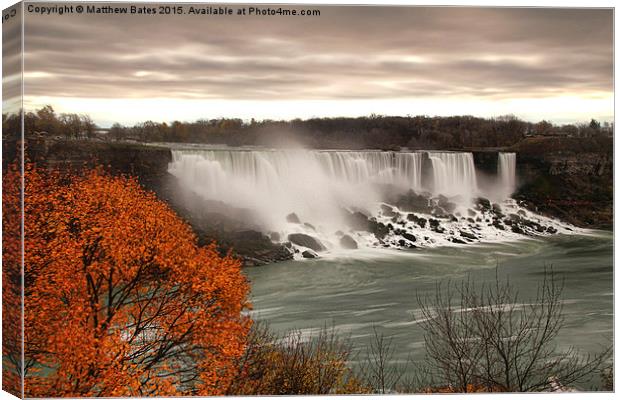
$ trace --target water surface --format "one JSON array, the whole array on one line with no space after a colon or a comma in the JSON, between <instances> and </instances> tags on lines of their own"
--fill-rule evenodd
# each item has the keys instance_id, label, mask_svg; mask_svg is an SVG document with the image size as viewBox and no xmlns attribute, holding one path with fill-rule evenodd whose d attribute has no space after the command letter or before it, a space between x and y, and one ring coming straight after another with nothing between
<instances>
[{"instance_id":1,"label":"water surface","mask_svg":"<svg viewBox=\"0 0 620 400\"><path fill-rule=\"evenodd\" d=\"M350 338L355 349L363 355L373 335L373 326L379 332L392 338L398 359L421 359L424 354L422 330L415 322L415 316L420 314L415 296L426 296L435 293L437 283L459 282L467 277L477 283L494 281L497 264L500 277L507 278L518 291L520 301L525 302L534 297L545 266L551 266L559 278L564 280L563 296L565 323L558 337L558 344L563 347L573 346L584 352L597 352L604 346L610 345L613 337L613 240L611 232L595 232L590 235L560 235L512 242L423 249L410 251L382 250L358 250L323 259L286 262L245 270L252 284L253 317L258 320L267 321L275 332L284 333L293 329L301 330L304 335L312 336L323 326L333 326L344 338ZM584 388L599 381L595 376Z\"/></svg>"}]
</instances>

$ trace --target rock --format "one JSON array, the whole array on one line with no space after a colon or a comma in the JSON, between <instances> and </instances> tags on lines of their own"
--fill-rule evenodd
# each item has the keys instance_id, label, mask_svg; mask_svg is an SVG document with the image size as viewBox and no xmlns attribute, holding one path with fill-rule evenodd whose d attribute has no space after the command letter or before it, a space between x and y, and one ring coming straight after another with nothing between
<instances>
[{"instance_id":1,"label":"rock","mask_svg":"<svg viewBox=\"0 0 620 400\"><path fill-rule=\"evenodd\" d=\"M454 243L461 244L467 244L466 242L460 239L453 237L452 239L451 237L451 241Z\"/></svg>"},{"instance_id":2,"label":"rock","mask_svg":"<svg viewBox=\"0 0 620 400\"><path fill-rule=\"evenodd\" d=\"M467 239L473 240L477 240L478 238L474 235L470 233L463 231L459 231L461 236Z\"/></svg>"},{"instance_id":3,"label":"rock","mask_svg":"<svg viewBox=\"0 0 620 400\"><path fill-rule=\"evenodd\" d=\"M512 224L511 231L518 234L525 234L521 227L520 227L516 224Z\"/></svg>"},{"instance_id":4,"label":"rock","mask_svg":"<svg viewBox=\"0 0 620 400\"><path fill-rule=\"evenodd\" d=\"M302 252L302 257L308 259L313 259L318 258L318 254L313 251L309 250L306 250Z\"/></svg>"},{"instance_id":5,"label":"rock","mask_svg":"<svg viewBox=\"0 0 620 400\"><path fill-rule=\"evenodd\" d=\"M431 208L433 208L429 206L429 200L430 194L424 195L420 195L416 194L413 190L411 190L405 194L399 197L395 204L400 210L423 213L430 213Z\"/></svg>"},{"instance_id":6,"label":"rock","mask_svg":"<svg viewBox=\"0 0 620 400\"><path fill-rule=\"evenodd\" d=\"M340 238L340 246L346 249L355 249L359 248L357 243L352 237L348 235L345 235Z\"/></svg>"},{"instance_id":7,"label":"rock","mask_svg":"<svg viewBox=\"0 0 620 400\"><path fill-rule=\"evenodd\" d=\"M502 217L505 215L502 212L501 206L495 203L493 203L492 206L492 211L501 218Z\"/></svg>"},{"instance_id":8,"label":"rock","mask_svg":"<svg viewBox=\"0 0 620 400\"><path fill-rule=\"evenodd\" d=\"M409 215L408 213L407 219L410 221L412 221L419 225L422 229L423 228L426 226L427 221L425 218L419 217L412 213L410 213Z\"/></svg>"},{"instance_id":9,"label":"rock","mask_svg":"<svg viewBox=\"0 0 620 400\"><path fill-rule=\"evenodd\" d=\"M381 223L376 221L370 220L368 220L369 224L369 231L374 234L377 238L377 239L383 239L389 232L389 231L388 227Z\"/></svg>"},{"instance_id":10,"label":"rock","mask_svg":"<svg viewBox=\"0 0 620 400\"><path fill-rule=\"evenodd\" d=\"M398 241L398 245L401 247L406 248L416 248L416 246L408 242L403 239L401 239Z\"/></svg>"},{"instance_id":11,"label":"rock","mask_svg":"<svg viewBox=\"0 0 620 400\"><path fill-rule=\"evenodd\" d=\"M323 244L317 239L311 236L305 234L299 233L288 234L288 240L297 245L309 248L315 251L322 251L326 250Z\"/></svg>"},{"instance_id":12,"label":"rock","mask_svg":"<svg viewBox=\"0 0 620 400\"><path fill-rule=\"evenodd\" d=\"M280 240L280 234L277 232L271 232L269 235L270 238L272 242L279 242Z\"/></svg>"},{"instance_id":13,"label":"rock","mask_svg":"<svg viewBox=\"0 0 620 400\"><path fill-rule=\"evenodd\" d=\"M494 226L496 228L501 230L505 230L504 226L498 221L500 220L494 220L493 224L491 225Z\"/></svg>"},{"instance_id":14,"label":"rock","mask_svg":"<svg viewBox=\"0 0 620 400\"><path fill-rule=\"evenodd\" d=\"M449 213L453 213L456 208L456 204L451 202L450 202L448 198L442 195L439 195L437 199L437 203L445 212Z\"/></svg>"},{"instance_id":15,"label":"rock","mask_svg":"<svg viewBox=\"0 0 620 400\"><path fill-rule=\"evenodd\" d=\"M299 218L295 213L291 213L286 216L286 221L290 223L297 223L297 224L301 223L300 219Z\"/></svg>"},{"instance_id":16,"label":"rock","mask_svg":"<svg viewBox=\"0 0 620 400\"><path fill-rule=\"evenodd\" d=\"M383 204L380 206L382 214L387 217L393 217L398 216L398 213L394 212L392 207L385 204Z\"/></svg>"},{"instance_id":17,"label":"rock","mask_svg":"<svg viewBox=\"0 0 620 400\"><path fill-rule=\"evenodd\" d=\"M557 229L552 226L548 226L546 229L547 232L553 234L557 233Z\"/></svg>"},{"instance_id":18,"label":"rock","mask_svg":"<svg viewBox=\"0 0 620 400\"><path fill-rule=\"evenodd\" d=\"M481 210L484 210L488 211L492 209L491 204L491 202L487 199L482 197L478 197L475 201L476 207Z\"/></svg>"},{"instance_id":19,"label":"rock","mask_svg":"<svg viewBox=\"0 0 620 400\"><path fill-rule=\"evenodd\" d=\"M412 242L416 242L416 237L412 234L405 232L401 235L406 239Z\"/></svg>"},{"instance_id":20,"label":"rock","mask_svg":"<svg viewBox=\"0 0 620 400\"><path fill-rule=\"evenodd\" d=\"M368 231L372 232L370 222L368 216L358 211L351 213L347 211L345 215L346 222L353 230L364 231Z\"/></svg>"},{"instance_id":21,"label":"rock","mask_svg":"<svg viewBox=\"0 0 620 400\"><path fill-rule=\"evenodd\" d=\"M316 229L312 224L305 222L304 225L305 226L313 230L314 231L316 231Z\"/></svg>"}]
</instances>

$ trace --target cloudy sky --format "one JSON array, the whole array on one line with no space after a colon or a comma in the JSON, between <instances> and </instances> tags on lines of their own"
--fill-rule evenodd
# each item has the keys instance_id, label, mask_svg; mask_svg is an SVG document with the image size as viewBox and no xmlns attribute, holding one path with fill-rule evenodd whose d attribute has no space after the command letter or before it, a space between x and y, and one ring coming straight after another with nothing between
<instances>
[{"instance_id":1,"label":"cloudy sky","mask_svg":"<svg viewBox=\"0 0 620 400\"><path fill-rule=\"evenodd\" d=\"M60 112L88 113L102 126L117 122L190 120L225 116L249 119L366 115L371 113L391 115L462 115L493 116L511 113L529 120L549 119L559 123L594 119L613 119L613 15L611 10L515 9L320 6L320 17L249 16L79 15L43 16L26 13L25 38L25 104L31 108L50 103Z\"/></svg>"}]
</instances>

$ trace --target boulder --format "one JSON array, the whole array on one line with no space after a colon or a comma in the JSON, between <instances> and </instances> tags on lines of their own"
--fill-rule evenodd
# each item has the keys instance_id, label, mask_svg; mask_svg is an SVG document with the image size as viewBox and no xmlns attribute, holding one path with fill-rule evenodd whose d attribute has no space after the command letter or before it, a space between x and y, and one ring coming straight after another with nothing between
<instances>
[{"instance_id":1,"label":"boulder","mask_svg":"<svg viewBox=\"0 0 620 400\"><path fill-rule=\"evenodd\" d=\"M420 195L416 194L413 190L411 190L404 195L403 195L398 198L395 205L401 210L423 213L429 213L432 207L429 206L429 195Z\"/></svg>"},{"instance_id":2,"label":"boulder","mask_svg":"<svg viewBox=\"0 0 620 400\"><path fill-rule=\"evenodd\" d=\"M347 211L345 215L346 221L349 227L350 227L354 230L363 231L371 231L370 228L371 228L370 223L368 216L358 211L351 213Z\"/></svg>"},{"instance_id":3,"label":"boulder","mask_svg":"<svg viewBox=\"0 0 620 400\"><path fill-rule=\"evenodd\" d=\"M340 246L346 249L355 249L359 248L357 243L351 236L347 235L343 235L340 239Z\"/></svg>"},{"instance_id":4,"label":"boulder","mask_svg":"<svg viewBox=\"0 0 620 400\"><path fill-rule=\"evenodd\" d=\"M480 209L481 210L485 210L487 211L492 209L491 203L488 199L481 197L479 197L475 200L476 204L476 208Z\"/></svg>"},{"instance_id":5,"label":"boulder","mask_svg":"<svg viewBox=\"0 0 620 400\"><path fill-rule=\"evenodd\" d=\"M393 217L398 216L398 213L394 212L392 207L385 204L382 204L380 208L383 215L387 217Z\"/></svg>"},{"instance_id":6,"label":"boulder","mask_svg":"<svg viewBox=\"0 0 620 400\"><path fill-rule=\"evenodd\" d=\"M416 237L412 234L405 232L403 234L402 232L402 237L410 241L411 242L416 242Z\"/></svg>"},{"instance_id":7,"label":"boulder","mask_svg":"<svg viewBox=\"0 0 620 400\"><path fill-rule=\"evenodd\" d=\"M317 239L311 236L305 234L299 233L288 234L288 240L293 243L297 245L309 248L315 251L322 251L326 250L323 244Z\"/></svg>"},{"instance_id":8,"label":"boulder","mask_svg":"<svg viewBox=\"0 0 620 400\"><path fill-rule=\"evenodd\" d=\"M369 226L369 231L374 234L377 239L383 239L389 232L389 230L387 226L382 223L372 220L368 220Z\"/></svg>"},{"instance_id":9,"label":"boulder","mask_svg":"<svg viewBox=\"0 0 620 400\"><path fill-rule=\"evenodd\" d=\"M422 228L424 228L426 225L427 221L425 218L419 217L412 213L411 213L407 215L407 219L410 221L414 222L420 226Z\"/></svg>"},{"instance_id":10,"label":"boulder","mask_svg":"<svg viewBox=\"0 0 620 400\"><path fill-rule=\"evenodd\" d=\"M302 252L302 257L308 259L313 259L318 258L318 254L313 251L309 250L306 250Z\"/></svg>"},{"instance_id":11,"label":"boulder","mask_svg":"<svg viewBox=\"0 0 620 400\"><path fill-rule=\"evenodd\" d=\"M477 240L477 237L474 235L465 231L459 231L461 236L467 239L473 240Z\"/></svg>"},{"instance_id":12,"label":"boulder","mask_svg":"<svg viewBox=\"0 0 620 400\"><path fill-rule=\"evenodd\" d=\"M297 223L297 224L301 223L300 219L299 218L295 213L291 213L286 216L286 221L290 223Z\"/></svg>"},{"instance_id":13,"label":"boulder","mask_svg":"<svg viewBox=\"0 0 620 400\"><path fill-rule=\"evenodd\" d=\"M280 240L280 234L277 232L271 232L269 236L272 242L279 242Z\"/></svg>"}]
</instances>

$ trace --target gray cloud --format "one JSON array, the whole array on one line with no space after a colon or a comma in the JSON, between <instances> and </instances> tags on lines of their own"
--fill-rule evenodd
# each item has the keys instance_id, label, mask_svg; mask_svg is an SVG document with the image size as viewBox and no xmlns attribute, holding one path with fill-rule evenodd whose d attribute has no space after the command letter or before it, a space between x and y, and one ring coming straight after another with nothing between
<instances>
[{"instance_id":1,"label":"gray cloud","mask_svg":"<svg viewBox=\"0 0 620 400\"><path fill-rule=\"evenodd\" d=\"M613 16L611 10L378 7L322 7L320 17L287 17L88 15L41 16L26 13L25 39L26 43L26 95L107 98L132 98L165 97L199 99L367 99L442 96L475 96L491 99L546 96L550 94L580 94L612 91L613 53Z\"/></svg>"}]
</instances>

